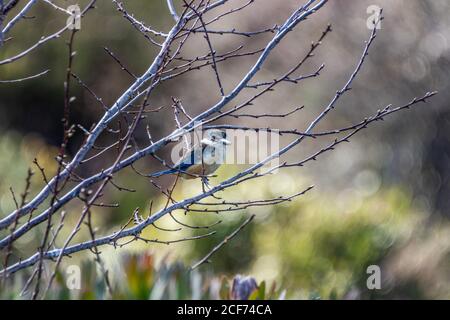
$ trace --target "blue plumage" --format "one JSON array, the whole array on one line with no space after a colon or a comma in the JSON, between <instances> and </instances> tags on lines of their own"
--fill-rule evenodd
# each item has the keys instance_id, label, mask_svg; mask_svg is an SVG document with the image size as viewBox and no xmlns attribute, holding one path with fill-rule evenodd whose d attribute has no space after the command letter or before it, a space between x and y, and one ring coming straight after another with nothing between
<instances>
[{"instance_id":1,"label":"blue plumage","mask_svg":"<svg viewBox=\"0 0 450 320\"><path fill-rule=\"evenodd\" d=\"M212 173L223 163L226 145L231 143L225 139L226 133L219 130L212 130L207 133L208 138L202 140L200 145L190 150L179 162L175 164L173 169L165 170L148 175L150 177L159 177L168 174L173 174L180 173L184 178L191 179L200 176L204 176Z\"/></svg>"}]
</instances>

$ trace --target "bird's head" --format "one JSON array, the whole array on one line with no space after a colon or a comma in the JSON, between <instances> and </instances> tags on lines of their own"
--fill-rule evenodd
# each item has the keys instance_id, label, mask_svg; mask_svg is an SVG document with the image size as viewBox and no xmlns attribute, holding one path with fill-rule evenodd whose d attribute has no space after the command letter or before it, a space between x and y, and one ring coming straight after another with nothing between
<instances>
[{"instance_id":1,"label":"bird's head","mask_svg":"<svg viewBox=\"0 0 450 320\"><path fill-rule=\"evenodd\" d=\"M225 131L217 129L212 129L207 131L206 130L205 137L200 142L204 145L229 145L232 143L226 139L227 135Z\"/></svg>"}]
</instances>

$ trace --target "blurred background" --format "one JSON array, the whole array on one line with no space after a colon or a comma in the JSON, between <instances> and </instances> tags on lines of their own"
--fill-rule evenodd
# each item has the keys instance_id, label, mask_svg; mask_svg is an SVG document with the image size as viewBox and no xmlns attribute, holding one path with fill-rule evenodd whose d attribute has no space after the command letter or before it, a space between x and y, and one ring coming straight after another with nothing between
<instances>
[{"instance_id":1,"label":"blurred background","mask_svg":"<svg viewBox=\"0 0 450 320\"><path fill-rule=\"evenodd\" d=\"M320 77L303 82L299 86L284 84L255 104L259 113L271 112L275 105L279 114L303 105L304 109L291 117L280 119L233 119L226 123L303 129L344 84L358 61L370 32L366 25L369 5L377 5L384 9L385 20L365 65L348 94L317 130L329 130L357 123L387 105L399 106L428 91L440 91L430 102L393 115L363 131L346 144L302 168L293 168L264 179L244 184L223 194L227 199L243 200L275 197L297 192L312 184L316 188L294 201L271 207L260 207L219 215L177 214L184 223L206 225L222 220L214 229L218 233L206 239L167 246L135 243L122 249L103 248L103 255L111 276L118 284L126 268L130 288L137 273L129 254L143 255L148 267L181 262L188 267L208 252L252 213L256 219L197 271L204 279L245 273L285 291L285 298L349 298L450 298L450 165L450 77L450 3L445 0L366 0L354 1L334 0L289 35L273 53L256 80L268 81L287 71L303 56L330 22L334 29L301 72L312 73L322 62L326 65ZM0 67L0 80L19 78L50 69L44 77L18 83L0 83L0 218L15 208L9 189L23 190L28 168L36 169L31 162L36 157L50 175L56 171L55 157L61 142L63 103L68 33L18 61ZM108 47L136 75L144 73L157 51L115 8L111 1L99 1L95 10L90 11L82 21L81 30L76 34L74 72L108 104L112 104L133 81L103 49ZM109 234L126 222L136 206L145 213L153 200L155 209L166 201L148 181L128 169L119 174L121 183L139 191L135 193L121 193L109 188L105 199L121 204L119 208L95 208L94 218L100 234ZM219 96L212 71L191 72L162 86L152 97L154 107L171 105L173 96L179 98L192 116L217 101ZM0 59L10 57L64 25L66 18L46 3L39 2L30 13L33 17L18 24L10 35L14 38L0 49ZM302 1L257 0L251 7L225 19L212 29L254 31L281 24ZM126 9L155 29L168 31L172 23L165 1L126 0ZM89 128L103 114L102 106L74 81L70 93L77 98L72 105L71 121ZM234 35L212 36L217 52L227 52L242 44L249 50L263 46L272 35L264 34L251 39ZM230 90L254 61L254 56L219 64L225 88ZM171 107L144 119L156 139L175 129ZM26 257L35 252L42 236L41 229L19 240L14 253L15 259ZM374 264L382 268L382 290L367 290L367 267ZM170 239L199 234L200 230L185 228L177 233L147 230L146 237ZM306 143L290 157L301 159L327 143L326 139ZM199 35L186 48L182 55L190 57L209 51ZM202 190L197 181L186 181L175 192L176 196L184 197ZM106 158L83 166L81 172L88 174L102 169L108 162ZM136 165L143 170L155 170L161 167L155 159L143 159ZM75 153L84 136L79 132L69 144L69 156ZM92 253L74 255L70 263L86 264ZM80 203L67 208L69 221L76 221ZM223 166L219 175L226 176L238 171L240 166ZM37 171L32 183L32 196L43 184ZM179 227L172 219L164 219L160 225L168 228ZM145 146L145 131L136 137L139 144ZM149 297L141 287L133 297ZM75 1L53 1L64 8ZM98 297L86 288L83 298ZM127 256L124 268L116 256ZM230 1L229 9L245 2ZM105 135L99 142L105 146L110 139ZM142 281L157 281L146 273ZM162 185L170 185L171 178L162 178ZM152 297L185 297L176 294ZM170 148L162 156L169 159Z\"/></svg>"}]
</instances>

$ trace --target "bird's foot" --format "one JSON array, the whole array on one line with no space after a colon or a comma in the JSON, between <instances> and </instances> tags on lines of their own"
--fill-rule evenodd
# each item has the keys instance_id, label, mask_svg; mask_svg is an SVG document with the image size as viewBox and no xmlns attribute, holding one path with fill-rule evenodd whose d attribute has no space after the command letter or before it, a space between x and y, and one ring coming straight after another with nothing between
<instances>
[{"instance_id":1,"label":"bird's foot","mask_svg":"<svg viewBox=\"0 0 450 320\"><path fill-rule=\"evenodd\" d=\"M204 194L207 191L206 188L209 190L210 190L214 187L209 183L209 179L208 176L203 176L201 177L202 183L202 189ZM213 194L210 196L218 200L222 200L222 198L218 197Z\"/></svg>"},{"instance_id":2,"label":"bird's foot","mask_svg":"<svg viewBox=\"0 0 450 320\"><path fill-rule=\"evenodd\" d=\"M202 185L203 192L205 192L205 186L208 190L212 189L212 187L209 182L209 180L207 176L203 176L201 177Z\"/></svg>"}]
</instances>

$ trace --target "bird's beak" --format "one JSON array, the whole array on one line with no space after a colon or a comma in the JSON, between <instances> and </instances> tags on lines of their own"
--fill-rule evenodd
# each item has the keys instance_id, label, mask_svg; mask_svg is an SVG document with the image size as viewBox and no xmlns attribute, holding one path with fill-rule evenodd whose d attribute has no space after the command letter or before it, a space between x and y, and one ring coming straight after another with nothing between
<instances>
[{"instance_id":1,"label":"bird's beak","mask_svg":"<svg viewBox=\"0 0 450 320\"><path fill-rule=\"evenodd\" d=\"M226 145L231 145L231 142L226 139L223 138L219 141Z\"/></svg>"}]
</instances>

